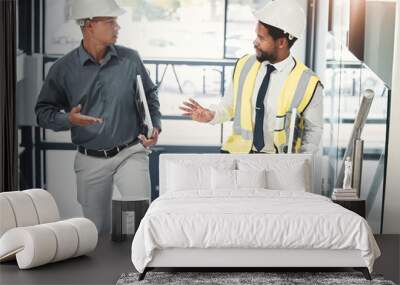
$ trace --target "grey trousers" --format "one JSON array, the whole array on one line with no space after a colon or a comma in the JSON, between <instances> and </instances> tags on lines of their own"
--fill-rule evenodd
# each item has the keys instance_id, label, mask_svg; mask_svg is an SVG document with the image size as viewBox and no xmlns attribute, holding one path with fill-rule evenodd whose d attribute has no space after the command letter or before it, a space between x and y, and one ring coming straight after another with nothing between
<instances>
[{"instance_id":1,"label":"grey trousers","mask_svg":"<svg viewBox=\"0 0 400 285\"><path fill-rule=\"evenodd\" d=\"M100 158L88 156L77 152L75 157L74 168L76 174L77 190L77 200L81 204L84 216L94 222L100 234L101 233L110 233L111 223L111 206L113 190L113 184L117 186L122 198L129 197L129 200L150 200L150 186L149 163L148 155L150 151L144 148L142 144L138 143L123 150L112 158Z\"/></svg>"}]
</instances>

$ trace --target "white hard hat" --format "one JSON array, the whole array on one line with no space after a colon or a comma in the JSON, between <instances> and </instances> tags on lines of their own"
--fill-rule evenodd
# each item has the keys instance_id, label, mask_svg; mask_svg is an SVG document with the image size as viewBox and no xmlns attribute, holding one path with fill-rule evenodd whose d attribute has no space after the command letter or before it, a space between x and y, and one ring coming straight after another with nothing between
<instances>
[{"instance_id":1,"label":"white hard hat","mask_svg":"<svg viewBox=\"0 0 400 285\"><path fill-rule=\"evenodd\" d=\"M115 0L73 0L71 10L71 17L73 20L77 20L90 18L97 17L117 17L125 13L125 10L119 7Z\"/></svg>"},{"instance_id":2,"label":"white hard hat","mask_svg":"<svg viewBox=\"0 0 400 285\"><path fill-rule=\"evenodd\" d=\"M292 0L272 0L262 8L254 13L254 16L261 22L273 26L282 30L286 33L302 40L306 26L306 16L304 11L302 7L296 1Z\"/></svg>"}]
</instances>

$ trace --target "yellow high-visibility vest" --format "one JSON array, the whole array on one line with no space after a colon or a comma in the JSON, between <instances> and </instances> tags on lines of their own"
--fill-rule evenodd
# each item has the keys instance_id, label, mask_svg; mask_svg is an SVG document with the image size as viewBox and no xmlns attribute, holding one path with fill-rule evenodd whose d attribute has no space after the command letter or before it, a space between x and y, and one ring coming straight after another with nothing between
<instances>
[{"instance_id":1,"label":"yellow high-visibility vest","mask_svg":"<svg viewBox=\"0 0 400 285\"><path fill-rule=\"evenodd\" d=\"M291 110L296 107L297 114L295 135L293 141L293 152L300 152L302 141L302 137L304 130L304 120L303 113L311 101L320 81L319 77L301 62L295 59L295 65L285 82L277 101L277 108L274 131L274 140L275 152L280 153L287 152L287 143L288 139ZM222 150L232 153L249 153L253 144L253 134L254 128L252 119L252 115L254 111L252 107L252 99L256 79L261 63L257 61L255 55L246 55L238 60L235 67L233 75L233 80L234 104L228 111L229 115L234 118L233 129L233 133L222 146Z\"/></svg>"}]
</instances>

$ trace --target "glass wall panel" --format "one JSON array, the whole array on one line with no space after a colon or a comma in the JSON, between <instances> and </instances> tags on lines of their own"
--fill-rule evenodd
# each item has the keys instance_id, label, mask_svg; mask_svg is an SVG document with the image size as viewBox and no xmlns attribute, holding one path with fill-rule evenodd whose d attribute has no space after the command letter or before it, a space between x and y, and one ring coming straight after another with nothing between
<instances>
[{"instance_id":1,"label":"glass wall panel","mask_svg":"<svg viewBox=\"0 0 400 285\"><path fill-rule=\"evenodd\" d=\"M182 0L148 1L119 0L118 2L127 12L118 18L118 22L121 27L118 43L138 50L143 57L218 58L223 58L224 34L224 0L208 0L188 1ZM77 46L82 38L81 31L74 21L70 20L71 12L71 0L46 0L45 5L45 50L47 54L64 54Z\"/></svg>"},{"instance_id":2,"label":"glass wall panel","mask_svg":"<svg viewBox=\"0 0 400 285\"><path fill-rule=\"evenodd\" d=\"M190 120L162 120L162 124L163 130L159 137L158 144L163 145L180 145L203 146L208 145L212 146L216 146L220 144L221 130L221 125L217 125L211 126L207 124L195 122Z\"/></svg>"},{"instance_id":3,"label":"glass wall panel","mask_svg":"<svg viewBox=\"0 0 400 285\"><path fill-rule=\"evenodd\" d=\"M199 102L202 106L208 106L211 104L215 104L220 100L222 88L221 84L224 84L223 80L222 67L196 66L183 66L170 64L172 65L160 65L158 69L164 73L160 80L159 84L161 111L163 115L179 115L183 112L178 108L182 103L183 101L192 98Z\"/></svg>"},{"instance_id":4,"label":"glass wall panel","mask_svg":"<svg viewBox=\"0 0 400 285\"><path fill-rule=\"evenodd\" d=\"M371 89L375 94L361 137L364 142L364 150L360 198L366 200L367 220L375 233L379 233L381 229L382 200L384 188L383 180L386 151L385 147L386 141L386 129L388 122L387 114L390 97L390 89L387 83L368 67L366 63L357 59L348 49L346 39L348 31L348 1L340 0L334 2L333 21L333 33L328 35L327 42L325 81L324 114L323 155L322 193L327 196L331 195L334 187L341 186L342 181L336 181L350 139L353 126L362 99L363 93L366 89Z\"/></svg>"},{"instance_id":5,"label":"glass wall panel","mask_svg":"<svg viewBox=\"0 0 400 285\"><path fill-rule=\"evenodd\" d=\"M44 3L44 50L46 54L65 54L78 46L82 38L82 34L78 26L74 21L70 20L71 12L71 0L46 0Z\"/></svg>"},{"instance_id":6,"label":"glass wall panel","mask_svg":"<svg viewBox=\"0 0 400 285\"><path fill-rule=\"evenodd\" d=\"M56 142L67 143L71 143L71 134L69 130L68 131L64 131L56 132L49 129L45 129L45 131L44 140L48 142Z\"/></svg>"},{"instance_id":7,"label":"glass wall panel","mask_svg":"<svg viewBox=\"0 0 400 285\"><path fill-rule=\"evenodd\" d=\"M120 32L120 43L139 50L144 57L215 58L223 58L224 12L224 0L206 0L192 1L178 0L156 1L139 1L121 0L119 2L123 8L128 12L120 18L120 24L122 28Z\"/></svg>"}]
</instances>

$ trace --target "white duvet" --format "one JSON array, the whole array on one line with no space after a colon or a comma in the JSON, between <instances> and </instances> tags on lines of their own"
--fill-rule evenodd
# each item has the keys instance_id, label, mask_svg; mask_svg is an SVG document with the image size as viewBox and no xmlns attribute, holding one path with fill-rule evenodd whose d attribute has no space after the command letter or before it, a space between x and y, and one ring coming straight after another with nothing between
<instances>
[{"instance_id":1,"label":"white duvet","mask_svg":"<svg viewBox=\"0 0 400 285\"><path fill-rule=\"evenodd\" d=\"M367 222L358 215L332 202L327 198L320 195L296 191L281 191L261 189L242 190L238 191L221 191L215 192L195 191L173 192L165 194L154 201L141 222L132 244L132 261L137 270L141 273L152 258L155 249L175 248L256 248L325 249L359 249L367 267L372 272L374 260L381 254Z\"/></svg>"}]
</instances>

